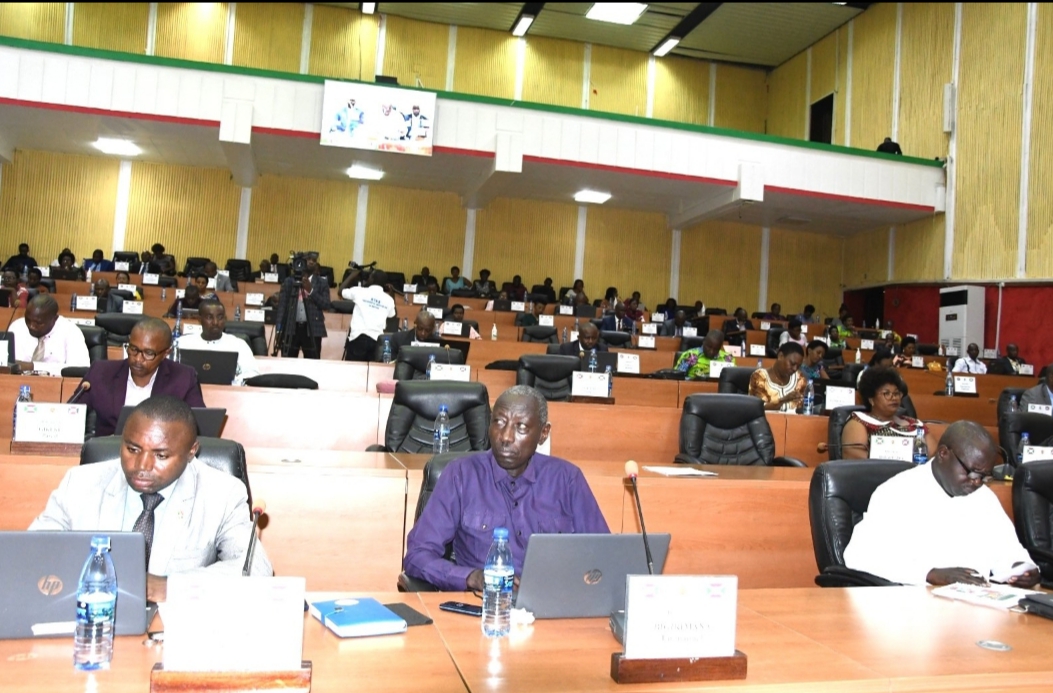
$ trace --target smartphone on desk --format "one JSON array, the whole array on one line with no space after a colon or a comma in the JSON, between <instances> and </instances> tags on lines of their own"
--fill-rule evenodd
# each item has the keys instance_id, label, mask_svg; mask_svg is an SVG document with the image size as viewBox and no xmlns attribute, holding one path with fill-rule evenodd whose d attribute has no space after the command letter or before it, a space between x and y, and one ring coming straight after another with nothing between
<instances>
[{"instance_id":1,"label":"smartphone on desk","mask_svg":"<svg viewBox=\"0 0 1053 693\"><path fill-rule=\"evenodd\" d=\"M452 601L440 603L439 608L442 610L471 616L482 617L482 606L470 604L462 602Z\"/></svg>"}]
</instances>

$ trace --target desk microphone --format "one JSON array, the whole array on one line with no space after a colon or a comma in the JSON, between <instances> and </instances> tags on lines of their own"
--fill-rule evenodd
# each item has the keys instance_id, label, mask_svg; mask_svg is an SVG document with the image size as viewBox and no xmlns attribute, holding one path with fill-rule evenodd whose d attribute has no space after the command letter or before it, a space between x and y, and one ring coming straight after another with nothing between
<instances>
[{"instance_id":1,"label":"desk microphone","mask_svg":"<svg viewBox=\"0 0 1053 693\"><path fill-rule=\"evenodd\" d=\"M849 448L855 448L869 450L869 445L861 443L843 443L841 446L842 449ZM817 452L821 453L825 453L829 452L829 446L828 442L821 442L817 444Z\"/></svg>"},{"instance_id":2,"label":"desk microphone","mask_svg":"<svg viewBox=\"0 0 1053 693\"><path fill-rule=\"evenodd\" d=\"M265 500L257 498L252 508L252 516L253 520L249 544L246 553L246 557L242 572L242 576L249 576L253 559L258 534L257 529L259 518L265 513L267 504Z\"/></svg>"},{"instance_id":3,"label":"desk microphone","mask_svg":"<svg viewBox=\"0 0 1053 693\"><path fill-rule=\"evenodd\" d=\"M67 404L75 403L83 393L89 390L91 386L91 382L82 380L75 390L71 397L67 400Z\"/></svg>"},{"instance_id":4,"label":"desk microphone","mask_svg":"<svg viewBox=\"0 0 1053 693\"><path fill-rule=\"evenodd\" d=\"M653 560L645 525L643 512L638 491L637 480L639 469L638 465L634 460L630 460L625 463L625 474L630 480L632 485L634 497L636 502L646 556L649 574L653 576Z\"/></svg>"},{"instance_id":5,"label":"desk microphone","mask_svg":"<svg viewBox=\"0 0 1053 693\"><path fill-rule=\"evenodd\" d=\"M445 350L447 356L448 364L448 365L452 365L452 363L450 353L450 345L446 344L442 346Z\"/></svg>"}]
</instances>

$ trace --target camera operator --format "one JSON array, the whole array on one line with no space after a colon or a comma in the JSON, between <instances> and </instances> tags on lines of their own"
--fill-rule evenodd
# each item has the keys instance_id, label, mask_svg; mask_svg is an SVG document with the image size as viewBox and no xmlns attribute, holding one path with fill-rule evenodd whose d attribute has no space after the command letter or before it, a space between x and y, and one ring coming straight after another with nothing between
<instances>
[{"instance_id":1,"label":"camera operator","mask_svg":"<svg viewBox=\"0 0 1053 693\"><path fill-rule=\"evenodd\" d=\"M374 359L378 337L385 331L387 319L396 316L394 300L387 292L390 288L385 271L373 269L375 262L365 267L352 264L352 271L340 285L340 296L355 303L343 360L358 361L370 361ZM360 279L365 286L356 286Z\"/></svg>"},{"instance_id":2,"label":"camera operator","mask_svg":"<svg viewBox=\"0 0 1053 693\"><path fill-rule=\"evenodd\" d=\"M305 266L299 288L294 276L287 278L283 284L279 298L279 305L284 313L295 295L295 331L292 335L287 348L283 349L283 356L296 358L302 349L305 358L320 359L322 339L327 335L323 310L331 309L330 291L326 277L321 274L317 252L310 252L305 254Z\"/></svg>"}]
</instances>

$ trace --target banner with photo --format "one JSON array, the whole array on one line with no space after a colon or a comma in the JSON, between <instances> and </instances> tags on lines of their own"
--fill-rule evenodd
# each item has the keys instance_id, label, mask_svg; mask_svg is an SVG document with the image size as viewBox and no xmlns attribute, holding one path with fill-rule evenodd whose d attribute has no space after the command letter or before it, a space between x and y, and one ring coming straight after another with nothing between
<instances>
[{"instance_id":1,"label":"banner with photo","mask_svg":"<svg viewBox=\"0 0 1053 693\"><path fill-rule=\"evenodd\" d=\"M435 121L436 93L364 84L326 80L324 89L321 134L320 141L322 145L404 153L425 156L432 155L432 134Z\"/></svg>"}]
</instances>

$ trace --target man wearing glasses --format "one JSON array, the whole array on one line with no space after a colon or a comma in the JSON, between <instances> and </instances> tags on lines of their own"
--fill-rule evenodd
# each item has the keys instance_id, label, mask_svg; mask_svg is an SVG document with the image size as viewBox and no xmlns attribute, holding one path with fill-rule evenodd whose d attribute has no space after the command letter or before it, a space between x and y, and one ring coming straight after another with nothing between
<instances>
[{"instance_id":1,"label":"man wearing glasses","mask_svg":"<svg viewBox=\"0 0 1053 693\"><path fill-rule=\"evenodd\" d=\"M126 359L121 361L96 361L89 369L83 380L91 386L78 400L96 413L95 436L113 435L123 406L135 406L152 396L166 395L181 399L191 407L205 407L194 369L167 359L171 347L172 333L167 323L159 318L146 317L139 321L130 333Z\"/></svg>"},{"instance_id":2,"label":"man wearing glasses","mask_svg":"<svg viewBox=\"0 0 1053 693\"><path fill-rule=\"evenodd\" d=\"M992 575L1011 573L1013 568L1027 565L1031 568L1005 581L1016 587L1031 587L1039 582L1039 574L1017 537L1014 527L994 493L986 485L998 456L998 448L988 432L976 422L960 421L951 425L942 436L930 462L897 474L875 490L863 518L856 526L844 553L845 565L900 583L941 585L954 583L985 584Z\"/></svg>"}]
</instances>

